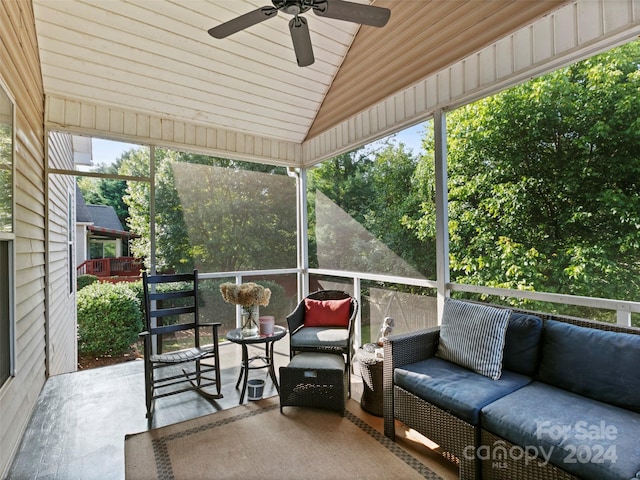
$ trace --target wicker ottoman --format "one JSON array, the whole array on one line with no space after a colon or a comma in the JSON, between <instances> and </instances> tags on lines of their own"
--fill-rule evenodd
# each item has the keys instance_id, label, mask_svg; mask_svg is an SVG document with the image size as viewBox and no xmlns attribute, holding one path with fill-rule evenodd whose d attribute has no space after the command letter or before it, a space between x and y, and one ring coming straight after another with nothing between
<instances>
[{"instance_id":1,"label":"wicker ottoman","mask_svg":"<svg viewBox=\"0 0 640 480\"><path fill-rule=\"evenodd\" d=\"M338 411L344 416L348 391L349 373L346 369L344 359L341 354L303 352L294 356L286 367L280 367L280 408L281 414L284 406L292 406L311 407L329 409Z\"/></svg>"}]
</instances>

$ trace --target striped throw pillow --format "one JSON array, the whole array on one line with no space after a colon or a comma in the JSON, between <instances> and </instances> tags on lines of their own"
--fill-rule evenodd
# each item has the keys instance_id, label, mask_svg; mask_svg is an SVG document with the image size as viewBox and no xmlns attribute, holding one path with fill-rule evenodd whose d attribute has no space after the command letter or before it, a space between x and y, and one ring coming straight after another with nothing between
<instances>
[{"instance_id":1,"label":"striped throw pillow","mask_svg":"<svg viewBox=\"0 0 640 480\"><path fill-rule=\"evenodd\" d=\"M475 372L496 380L501 377L504 345L508 322L511 314L511 310L449 299L444 306L437 356L470 369Z\"/></svg>"}]
</instances>

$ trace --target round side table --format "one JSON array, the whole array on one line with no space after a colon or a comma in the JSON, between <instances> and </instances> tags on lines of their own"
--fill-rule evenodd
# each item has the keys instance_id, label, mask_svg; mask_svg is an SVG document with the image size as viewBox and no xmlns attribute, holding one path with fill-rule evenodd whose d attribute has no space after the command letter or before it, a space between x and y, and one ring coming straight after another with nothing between
<instances>
[{"instance_id":1,"label":"round side table","mask_svg":"<svg viewBox=\"0 0 640 480\"><path fill-rule=\"evenodd\" d=\"M375 352L368 352L363 349L358 349L355 359L358 363L363 381L363 392L361 400L361 407L366 411L377 416L383 416L383 358L378 357Z\"/></svg>"},{"instance_id":2,"label":"round side table","mask_svg":"<svg viewBox=\"0 0 640 480\"><path fill-rule=\"evenodd\" d=\"M279 394L279 387L274 368L273 355L274 343L284 337L287 332L286 328L279 326L274 326L274 331L272 335L257 335L249 337L243 337L241 328L234 329L229 331L226 336L227 340L242 346L242 360L240 374L236 386L236 390L239 386L241 381L243 381L242 390L240 396L239 404L243 403L244 398L247 388L249 370L267 368L273 383ZM265 354L249 357L247 345L265 344ZM259 365L251 365L255 360L263 362Z\"/></svg>"}]
</instances>

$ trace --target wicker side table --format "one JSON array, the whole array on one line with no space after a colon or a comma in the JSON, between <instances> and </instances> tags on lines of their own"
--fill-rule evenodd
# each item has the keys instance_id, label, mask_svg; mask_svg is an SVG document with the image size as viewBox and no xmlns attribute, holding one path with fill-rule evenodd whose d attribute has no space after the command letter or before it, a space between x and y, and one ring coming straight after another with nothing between
<instances>
[{"instance_id":1,"label":"wicker side table","mask_svg":"<svg viewBox=\"0 0 640 480\"><path fill-rule=\"evenodd\" d=\"M359 349L356 354L355 360L359 364L361 374L363 381L363 392L361 400L361 407L366 411L377 416L383 416L383 359L374 352L369 352L363 349Z\"/></svg>"}]
</instances>

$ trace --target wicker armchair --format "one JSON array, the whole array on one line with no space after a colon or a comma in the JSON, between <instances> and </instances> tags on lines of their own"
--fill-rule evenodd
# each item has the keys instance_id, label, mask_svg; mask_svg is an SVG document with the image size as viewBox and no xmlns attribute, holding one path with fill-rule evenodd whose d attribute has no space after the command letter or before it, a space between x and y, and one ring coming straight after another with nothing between
<instances>
[{"instance_id":1,"label":"wicker armchair","mask_svg":"<svg viewBox=\"0 0 640 480\"><path fill-rule=\"evenodd\" d=\"M353 350L354 321L358 310L358 302L346 292L337 290L323 290L311 294L301 301L293 312L287 317L287 321L290 337L290 358L301 352L315 352L343 354L345 358L345 365L346 371L350 372ZM321 301L350 299L348 323L346 327L324 326L305 326L305 299ZM350 381L349 383L349 396L350 394Z\"/></svg>"}]
</instances>

